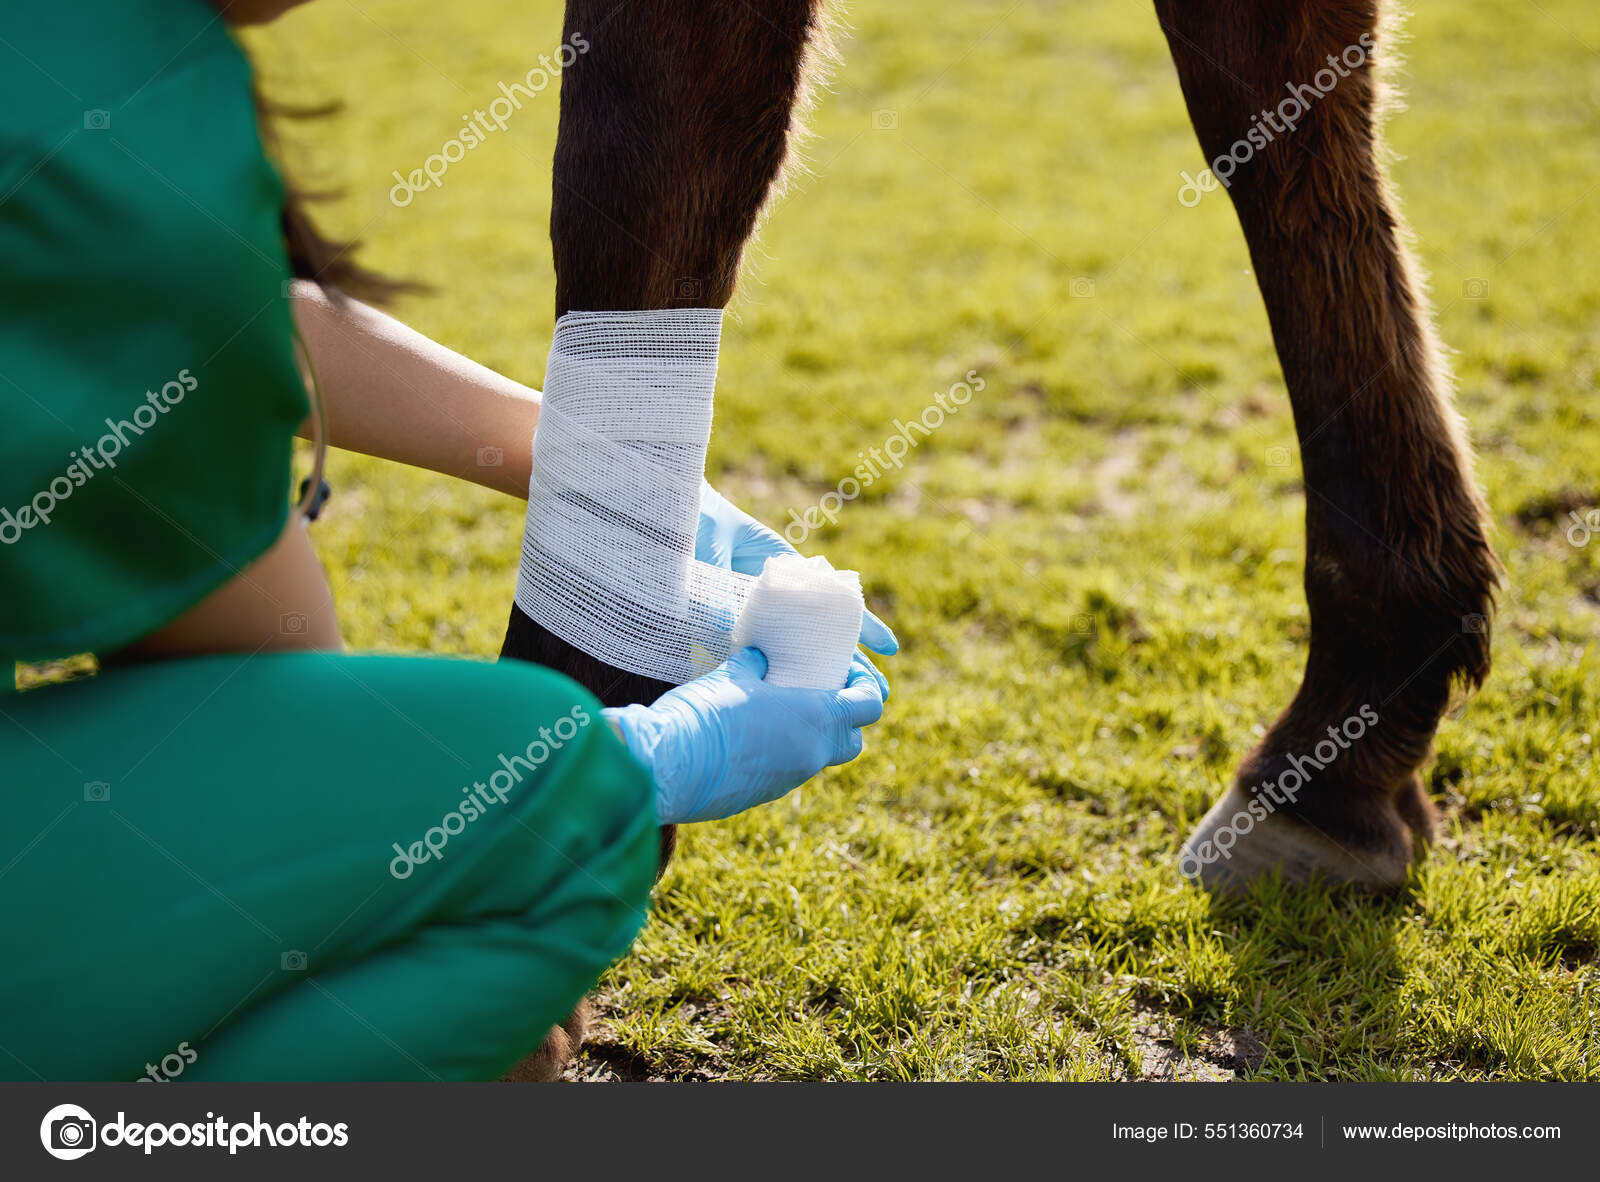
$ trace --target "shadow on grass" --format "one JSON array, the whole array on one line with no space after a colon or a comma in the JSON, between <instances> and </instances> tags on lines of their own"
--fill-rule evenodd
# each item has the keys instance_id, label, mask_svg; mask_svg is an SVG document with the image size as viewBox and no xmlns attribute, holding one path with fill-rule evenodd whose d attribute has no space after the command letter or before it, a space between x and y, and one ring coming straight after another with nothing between
<instances>
[{"instance_id":1,"label":"shadow on grass","mask_svg":"<svg viewBox=\"0 0 1600 1182\"><path fill-rule=\"evenodd\" d=\"M1398 951L1397 933L1416 914L1412 890L1380 894L1324 882L1296 886L1275 878L1256 883L1245 895L1211 898L1207 913L1214 931L1227 943L1231 958L1232 1013L1226 1015L1229 1026L1248 1030L1267 1049L1249 1079L1377 1080L1411 1077L1404 1048L1407 1017L1404 995L1405 972ZM1224 1014L1197 1012L1196 1020L1222 1022Z\"/></svg>"}]
</instances>

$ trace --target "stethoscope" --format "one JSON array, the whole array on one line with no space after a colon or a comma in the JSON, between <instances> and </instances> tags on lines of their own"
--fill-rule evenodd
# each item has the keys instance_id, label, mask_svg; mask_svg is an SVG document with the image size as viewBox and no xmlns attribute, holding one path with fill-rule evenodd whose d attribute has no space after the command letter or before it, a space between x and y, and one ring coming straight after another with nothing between
<instances>
[{"instance_id":1,"label":"stethoscope","mask_svg":"<svg viewBox=\"0 0 1600 1182\"><path fill-rule=\"evenodd\" d=\"M331 494L331 487L325 478L327 442L327 425L325 408L309 352L296 325L293 336L297 361L306 390L311 411L313 455L312 474L300 483L298 502L294 511L301 517L303 527L318 518Z\"/></svg>"}]
</instances>

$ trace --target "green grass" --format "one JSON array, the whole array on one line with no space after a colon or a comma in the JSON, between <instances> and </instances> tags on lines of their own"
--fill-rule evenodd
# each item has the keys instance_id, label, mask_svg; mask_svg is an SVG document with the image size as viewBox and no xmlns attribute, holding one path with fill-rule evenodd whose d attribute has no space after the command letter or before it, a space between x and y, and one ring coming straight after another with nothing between
<instances>
[{"instance_id":1,"label":"green grass","mask_svg":"<svg viewBox=\"0 0 1600 1182\"><path fill-rule=\"evenodd\" d=\"M1424 7L1409 24L1408 108L1392 121L1395 169L1455 360L1509 574L1489 687L1442 726L1429 782L1445 811L1442 839L1397 898L1264 887L1244 902L1220 906L1174 879L1177 844L1297 684L1307 629L1298 471L1287 401L1239 230L1220 193L1187 210L1176 201L1180 170L1202 166L1153 14L1117 0L1019 4L854 0L841 69L814 117L809 163L760 235L725 335L710 475L731 498L776 524L806 507L970 368L987 388L807 547L864 572L872 605L899 631L892 704L863 758L766 809L688 832L637 949L603 983L606 1022L579 1075L771 1078L1600 1078L1600 766L1596 759L1600 545L1565 542L1566 512L1599 507L1600 231L1600 11L1585 0L1482 0ZM442 342L536 385L551 330L552 270L546 229L557 102L552 88L403 211L386 191L561 36L556 3L321 2L255 39L269 89L284 98L344 97L347 114L301 132L300 172L347 188L330 220L368 240L370 261L437 285L398 313ZM522 506L466 484L341 454L331 462L336 498L317 534L355 646L493 655L512 595Z\"/></svg>"}]
</instances>

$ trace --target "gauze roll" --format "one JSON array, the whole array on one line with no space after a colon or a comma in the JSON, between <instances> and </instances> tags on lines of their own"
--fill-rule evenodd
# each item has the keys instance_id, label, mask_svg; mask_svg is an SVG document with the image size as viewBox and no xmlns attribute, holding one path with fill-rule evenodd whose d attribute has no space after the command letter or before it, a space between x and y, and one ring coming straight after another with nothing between
<instances>
[{"instance_id":1,"label":"gauze roll","mask_svg":"<svg viewBox=\"0 0 1600 1182\"><path fill-rule=\"evenodd\" d=\"M768 559L760 576L753 583L730 638L733 650L751 645L761 650L768 660L766 681L776 686L817 689L836 689L844 687L858 641L865 607L858 573L834 570L825 558L779 555Z\"/></svg>"},{"instance_id":2,"label":"gauze roll","mask_svg":"<svg viewBox=\"0 0 1600 1182\"><path fill-rule=\"evenodd\" d=\"M518 608L551 633L614 667L676 684L704 675L732 652L732 632L757 580L694 559L701 486L710 432L722 316L720 308L620 312L572 312L558 319L549 357L538 427L534 436L527 517L516 594ZM757 644L769 658L769 675L788 666L804 677L822 676L819 653L827 651L825 689L842 686L848 655L834 676L846 608L834 590L808 598L786 583L780 593L788 615L762 608L753 620L763 622ZM861 597L857 580L848 650L853 653L860 625Z\"/></svg>"}]
</instances>

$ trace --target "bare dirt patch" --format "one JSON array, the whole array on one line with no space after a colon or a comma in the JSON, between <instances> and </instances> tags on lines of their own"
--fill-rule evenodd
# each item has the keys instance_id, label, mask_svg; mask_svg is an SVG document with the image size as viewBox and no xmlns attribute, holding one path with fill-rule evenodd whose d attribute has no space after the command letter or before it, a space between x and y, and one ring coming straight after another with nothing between
<instances>
[{"instance_id":1,"label":"bare dirt patch","mask_svg":"<svg viewBox=\"0 0 1600 1182\"><path fill-rule=\"evenodd\" d=\"M1237 1079L1241 1073L1254 1071L1264 1059L1267 1049L1264 1043L1246 1028L1206 1027L1197 1049L1187 1053L1178 1048L1162 1015L1155 1011L1142 1010L1134 1030L1135 1044L1142 1056L1142 1066L1137 1078L1147 1081L1201 1082L1222 1082Z\"/></svg>"}]
</instances>

